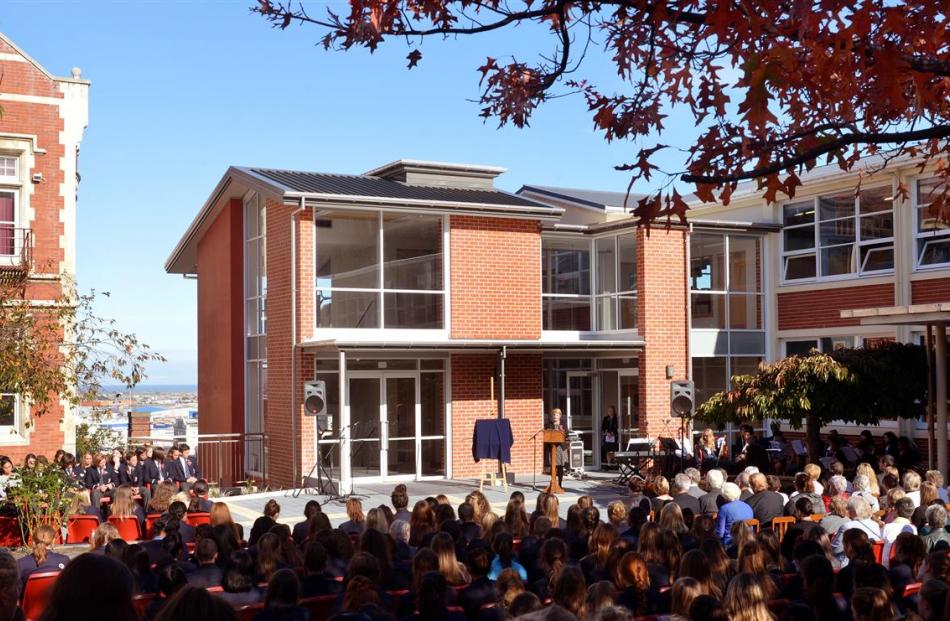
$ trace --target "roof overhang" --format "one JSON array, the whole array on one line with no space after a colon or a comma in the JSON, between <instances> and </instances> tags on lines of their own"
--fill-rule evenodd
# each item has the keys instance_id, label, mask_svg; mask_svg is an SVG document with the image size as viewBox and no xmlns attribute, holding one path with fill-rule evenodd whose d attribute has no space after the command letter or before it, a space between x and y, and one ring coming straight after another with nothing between
<instances>
[{"instance_id":1,"label":"roof overhang","mask_svg":"<svg viewBox=\"0 0 950 621\"><path fill-rule=\"evenodd\" d=\"M858 319L861 325L921 325L950 324L950 302L936 303L854 309L847 309L840 311L840 317L844 319Z\"/></svg>"},{"instance_id":2,"label":"roof overhang","mask_svg":"<svg viewBox=\"0 0 950 621\"><path fill-rule=\"evenodd\" d=\"M503 349L518 353L573 352L600 353L643 350L645 343L641 337L631 339L611 340L601 340L593 339L580 341L572 340L519 340L449 339L441 341L385 340L370 341L366 340L319 339L299 343L298 347L305 350L316 351L363 350L404 350L437 352L493 352Z\"/></svg>"}]
</instances>

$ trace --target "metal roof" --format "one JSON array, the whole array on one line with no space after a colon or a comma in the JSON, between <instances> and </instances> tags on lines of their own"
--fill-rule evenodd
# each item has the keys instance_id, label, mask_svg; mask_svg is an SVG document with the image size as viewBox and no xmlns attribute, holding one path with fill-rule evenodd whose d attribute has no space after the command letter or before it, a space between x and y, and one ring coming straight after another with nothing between
<instances>
[{"instance_id":1,"label":"metal roof","mask_svg":"<svg viewBox=\"0 0 950 621\"><path fill-rule=\"evenodd\" d=\"M610 207L617 208L623 208L625 201L628 207L634 207L636 202L645 195L631 193L628 200L626 192L618 192L536 185L525 185L517 193L528 192L558 198L596 208L603 209Z\"/></svg>"},{"instance_id":2,"label":"metal roof","mask_svg":"<svg viewBox=\"0 0 950 621\"><path fill-rule=\"evenodd\" d=\"M334 174L257 168L249 168L250 172L280 186L288 193L317 194L340 196L369 197L421 201L430 201L538 208L542 204L532 200L499 190L416 185L371 176Z\"/></svg>"}]
</instances>

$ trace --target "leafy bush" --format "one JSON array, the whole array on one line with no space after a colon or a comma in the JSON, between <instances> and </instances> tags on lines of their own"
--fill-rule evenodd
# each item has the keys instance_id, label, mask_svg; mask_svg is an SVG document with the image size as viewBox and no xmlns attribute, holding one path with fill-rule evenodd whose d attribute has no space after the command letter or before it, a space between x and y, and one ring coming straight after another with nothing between
<instances>
[{"instance_id":1,"label":"leafy bush","mask_svg":"<svg viewBox=\"0 0 950 621\"><path fill-rule=\"evenodd\" d=\"M30 534L41 524L47 524L58 531L63 527L75 494L75 487L73 483L62 469L54 465L45 466L38 464L35 469L19 468L15 469L16 483L7 489L8 500L16 507L24 543L28 542Z\"/></svg>"}]
</instances>

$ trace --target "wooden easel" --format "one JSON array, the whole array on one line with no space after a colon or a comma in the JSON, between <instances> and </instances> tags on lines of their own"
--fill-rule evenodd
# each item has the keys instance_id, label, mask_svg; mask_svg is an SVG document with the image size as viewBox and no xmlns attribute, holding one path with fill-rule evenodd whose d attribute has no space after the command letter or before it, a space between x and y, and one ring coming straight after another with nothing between
<instances>
[{"instance_id":1,"label":"wooden easel","mask_svg":"<svg viewBox=\"0 0 950 621\"><path fill-rule=\"evenodd\" d=\"M490 485L490 489L494 489L498 479L496 470L494 469L489 473L487 470L487 459L480 460L481 468L481 472L479 478L479 490L481 493L486 482ZM500 460L494 460L497 461L501 472L502 482L506 495L509 493L509 489L507 479L507 465ZM492 408L492 417L496 416L494 408L494 377L490 377L490 393L493 405Z\"/></svg>"}]
</instances>

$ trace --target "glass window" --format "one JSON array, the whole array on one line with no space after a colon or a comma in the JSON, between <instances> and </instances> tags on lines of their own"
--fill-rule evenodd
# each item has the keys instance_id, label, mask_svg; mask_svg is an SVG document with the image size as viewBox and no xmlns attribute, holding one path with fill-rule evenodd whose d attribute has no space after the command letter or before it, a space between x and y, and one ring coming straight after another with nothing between
<instances>
[{"instance_id":1,"label":"glass window","mask_svg":"<svg viewBox=\"0 0 950 621\"><path fill-rule=\"evenodd\" d=\"M728 386L727 363L727 357L692 358L692 366L694 382L696 390L697 403L702 403L709 399L713 394L726 390Z\"/></svg>"},{"instance_id":2,"label":"glass window","mask_svg":"<svg viewBox=\"0 0 950 621\"><path fill-rule=\"evenodd\" d=\"M17 179L18 175L18 158L11 156L0 156L0 177Z\"/></svg>"},{"instance_id":3,"label":"glass window","mask_svg":"<svg viewBox=\"0 0 950 621\"><path fill-rule=\"evenodd\" d=\"M692 327L695 329L724 329L726 326L725 308L726 296L722 294L693 293L691 296L691 303Z\"/></svg>"},{"instance_id":4,"label":"glass window","mask_svg":"<svg viewBox=\"0 0 950 621\"><path fill-rule=\"evenodd\" d=\"M618 269L619 275L618 282L619 290L634 292L637 290L636 257L635 238L634 234L623 234L618 237Z\"/></svg>"},{"instance_id":5,"label":"glass window","mask_svg":"<svg viewBox=\"0 0 950 621\"><path fill-rule=\"evenodd\" d=\"M442 270L442 221L440 217L434 216L391 214L383 214L384 251L383 274L383 286L387 289L420 290L443 290Z\"/></svg>"},{"instance_id":6,"label":"glass window","mask_svg":"<svg viewBox=\"0 0 950 621\"><path fill-rule=\"evenodd\" d=\"M316 245L316 295L317 301L316 324L318 328L442 329L444 323L443 241L442 218L435 216L382 212L370 213L339 211L317 212L315 217Z\"/></svg>"},{"instance_id":7,"label":"glass window","mask_svg":"<svg viewBox=\"0 0 950 621\"><path fill-rule=\"evenodd\" d=\"M319 212L316 216L316 268L317 286L323 288L379 288L379 247L378 214L357 212Z\"/></svg>"},{"instance_id":8,"label":"glass window","mask_svg":"<svg viewBox=\"0 0 950 621\"><path fill-rule=\"evenodd\" d=\"M893 199L890 185L862 189L857 197L851 192L819 197L808 203L800 202L784 206L783 210L785 227L783 233L784 277L786 281L882 272L893 269ZM816 206L818 218L814 219Z\"/></svg>"},{"instance_id":9,"label":"glass window","mask_svg":"<svg viewBox=\"0 0 950 621\"><path fill-rule=\"evenodd\" d=\"M8 393L0 393L0 426L16 426L17 401L16 395Z\"/></svg>"},{"instance_id":10,"label":"glass window","mask_svg":"<svg viewBox=\"0 0 950 621\"><path fill-rule=\"evenodd\" d=\"M945 202L939 199L939 195L943 191L944 183L942 179L935 177L916 181L917 265L923 267L950 263L950 220Z\"/></svg>"},{"instance_id":11,"label":"glass window","mask_svg":"<svg viewBox=\"0 0 950 621\"><path fill-rule=\"evenodd\" d=\"M543 330L591 331L591 301L589 297L543 297L542 302L542 309L543 317L542 326Z\"/></svg>"},{"instance_id":12,"label":"glass window","mask_svg":"<svg viewBox=\"0 0 950 621\"><path fill-rule=\"evenodd\" d=\"M595 294L613 293L617 291L616 280L616 276L615 237L604 238L596 239L594 243L597 260Z\"/></svg>"},{"instance_id":13,"label":"glass window","mask_svg":"<svg viewBox=\"0 0 950 621\"><path fill-rule=\"evenodd\" d=\"M0 256L11 256L15 254L16 250L16 223L15 192L4 191L0 193Z\"/></svg>"},{"instance_id":14,"label":"glass window","mask_svg":"<svg viewBox=\"0 0 950 621\"><path fill-rule=\"evenodd\" d=\"M759 292L761 288L760 249L761 243L760 238L735 236L729 235L729 290L739 292Z\"/></svg>"},{"instance_id":15,"label":"glass window","mask_svg":"<svg viewBox=\"0 0 950 621\"><path fill-rule=\"evenodd\" d=\"M818 341L813 339L811 340L787 341L785 343L785 356L806 355L813 349L818 349Z\"/></svg>"},{"instance_id":16,"label":"glass window","mask_svg":"<svg viewBox=\"0 0 950 621\"><path fill-rule=\"evenodd\" d=\"M691 260L691 278L693 290L707 290L724 291L726 287L725 274L725 247L724 236L698 233L691 236L690 256Z\"/></svg>"},{"instance_id":17,"label":"glass window","mask_svg":"<svg viewBox=\"0 0 950 621\"><path fill-rule=\"evenodd\" d=\"M542 292L550 294L575 295L588 295L590 291L590 241L585 238L544 238L542 242Z\"/></svg>"}]
</instances>

